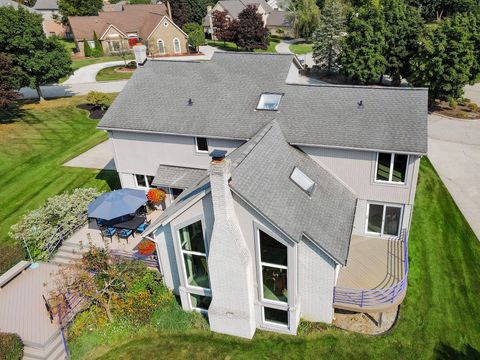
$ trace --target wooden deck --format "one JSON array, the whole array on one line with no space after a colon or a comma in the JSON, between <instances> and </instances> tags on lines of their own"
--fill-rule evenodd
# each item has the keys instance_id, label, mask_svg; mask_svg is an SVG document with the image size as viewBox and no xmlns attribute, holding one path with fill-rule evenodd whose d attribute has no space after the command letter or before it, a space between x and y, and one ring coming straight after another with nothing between
<instances>
[{"instance_id":1,"label":"wooden deck","mask_svg":"<svg viewBox=\"0 0 480 360\"><path fill-rule=\"evenodd\" d=\"M404 248L404 240L375 238L377 237L352 236L351 244L346 266L341 269L339 275L337 283L337 287L342 288L347 288L359 290L376 290L387 289L401 282L405 275ZM381 310L380 308L396 306L402 301L405 294L400 294L397 300L389 305L381 306L376 310ZM345 306L334 304L335 308L340 308L348 310L363 310L356 306Z\"/></svg>"},{"instance_id":2,"label":"wooden deck","mask_svg":"<svg viewBox=\"0 0 480 360\"><path fill-rule=\"evenodd\" d=\"M57 265L42 263L35 269L28 268L0 290L0 331L10 333L15 333L19 335L26 346L42 346L50 340L53 336L58 336L59 327L55 322L51 324L42 296L43 295L48 299L48 294L55 284L53 280L55 272L58 270Z\"/></svg>"}]
</instances>

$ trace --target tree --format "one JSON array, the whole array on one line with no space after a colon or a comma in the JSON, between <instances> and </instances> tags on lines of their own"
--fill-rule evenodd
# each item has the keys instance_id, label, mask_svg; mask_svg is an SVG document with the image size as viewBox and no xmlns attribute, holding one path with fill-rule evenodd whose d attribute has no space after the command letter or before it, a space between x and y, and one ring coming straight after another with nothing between
<instances>
[{"instance_id":1,"label":"tree","mask_svg":"<svg viewBox=\"0 0 480 360\"><path fill-rule=\"evenodd\" d=\"M93 37L95 46L94 47L94 56L97 57L103 56L104 52L103 53L103 48L101 44L95 31L94 30Z\"/></svg>"},{"instance_id":2,"label":"tree","mask_svg":"<svg viewBox=\"0 0 480 360\"><path fill-rule=\"evenodd\" d=\"M342 35L345 29L345 20L343 3L338 0L325 0L324 6L319 21L319 25L313 35L314 44L313 49L313 57L317 67L323 70L330 72L338 70L338 57L340 50Z\"/></svg>"},{"instance_id":3,"label":"tree","mask_svg":"<svg viewBox=\"0 0 480 360\"><path fill-rule=\"evenodd\" d=\"M468 19L469 31L474 50L474 62L470 70L470 77L469 75L470 84L474 84L476 82L480 80L480 8L476 13L470 14Z\"/></svg>"},{"instance_id":4,"label":"tree","mask_svg":"<svg viewBox=\"0 0 480 360\"><path fill-rule=\"evenodd\" d=\"M407 0L408 4L419 9L424 19L428 21L439 20L445 17L456 15L454 14L472 12L479 6L477 0Z\"/></svg>"},{"instance_id":5,"label":"tree","mask_svg":"<svg viewBox=\"0 0 480 360\"><path fill-rule=\"evenodd\" d=\"M213 32L212 37L222 41L229 41L231 37L225 36L228 32L229 24L230 26L230 21L227 16L228 14L227 10L221 11L216 10L211 13L212 21Z\"/></svg>"},{"instance_id":6,"label":"tree","mask_svg":"<svg viewBox=\"0 0 480 360\"><path fill-rule=\"evenodd\" d=\"M0 53L0 108L4 109L8 107L13 104L20 94L14 88L11 74L12 62L10 56L4 53Z\"/></svg>"},{"instance_id":7,"label":"tree","mask_svg":"<svg viewBox=\"0 0 480 360\"><path fill-rule=\"evenodd\" d=\"M61 20L63 24L68 24L68 16L87 16L98 15L98 11L102 8L103 4L103 0L58 0L59 12L61 16Z\"/></svg>"},{"instance_id":8,"label":"tree","mask_svg":"<svg viewBox=\"0 0 480 360\"><path fill-rule=\"evenodd\" d=\"M430 103L437 99L449 101L459 99L463 94L463 89L465 85L469 83L472 67L475 61L474 56L474 45L470 38L468 19L460 15L452 18L443 20L440 24L427 28L422 40L418 53L412 60L412 74L409 80L414 86L425 86L429 88Z\"/></svg>"},{"instance_id":9,"label":"tree","mask_svg":"<svg viewBox=\"0 0 480 360\"><path fill-rule=\"evenodd\" d=\"M343 74L362 84L373 83L384 73L386 66L386 61L383 55L385 48L385 41L384 37L385 29L382 11L379 5L369 4L352 11L347 22L347 36L343 39L341 47L341 53L339 59L340 69Z\"/></svg>"},{"instance_id":10,"label":"tree","mask_svg":"<svg viewBox=\"0 0 480 360\"><path fill-rule=\"evenodd\" d=\"M177 26L183 27L182 26L187 23L192 22L192 16L190 7L186 0L170 0L170 5L172 13L172 17Z\"/></svg>"},{"instance_id":11,"label":"tree","mask_svg":"<svg viewBox=\"0 0 480 360\"><path fill-rule=\"evenodd\" d=\"M382 0L384 19L385 17L385 27L389 30L384 32L385 46L383 53L386 61L385 73L390 76L394 85L399 86L402 78L406 78L410 76L410 59L418 52L419 35L422 31L424 25L418 9L413 8L405 4L403 0Z\"/></svg>"},{"instance_id":12,"label":"tree","mask_svg":"<svg viewBox=\"0 0 480 360\"><path fill-rule=\"evenodd\" d=\"M254 5L248 5L244 10L239 13L238 18L238 22L232 21L234 24L236 34L235 38L235 42L238 46L252 52L255 49L267 49L268 45L269 33L265 26L261 15L257 11L257 7Z\"/></svg>"},{"instance_id":13,"label":"tree","mask_svg":"<svg viewBox=\"0 0 480 360\"><path fill-rule=\"evenodd\" d=\"M190 22L202 23L203 20L207 13L207 7L211 5L213 5L217 2L214 0L186 0L187 5L188 4L190 11L191 15Z\"/></svg>"},{"instance_id":14,"label":"tree","mask_svg":"<svg viewBox=\"0 0 480 360\"><path fill-rule=\"evenodd\" d=\"M10 55L12 62L12 71L15 89L25 86L33 87L37 89L40 99L43 99L39 85L56 82L61 78L71 73L71 59L65 47L55 38L46 38L43 32L42 23L43 20L41 15L31 13L23 8L15 9L11 7L0 7L0 48L6 53Z\"/></svg>"},{"instance_id":15,"label":"tree","mask_svg":"<svg viewBox=\"0 0 480 360\"><path fill-rule=\"evenodd\" d=\"M85 39L83 39L83 43L84 53L85 57L91 57L92 55L92 49L91 49L89 44L87 40Z\"/></svg>"},{"instance_id":16,"label":"tree","mask_svg":"<svg viewBox=\"0 0 480 360\"><path fill-rule=\"evenodd\" d=\"M196 23L186 23L182 28L183 31L188 34L188 43L198 51L199 46L204 44L205 42L205 34L203 30L202 26Z\"/></svg>"},{"instance_id":17,"label":"tree","mask_svg":"<svg viewBox=\"0 0 480 360\"><path fill-rule=\"evenodd\" d=\"M288 17L293 24L294 30L297 37L301 37L309 39L317 27L319 23L320 10L316 4L315 0L292 0L288 9Z\"/></svg>"}]
</instances>

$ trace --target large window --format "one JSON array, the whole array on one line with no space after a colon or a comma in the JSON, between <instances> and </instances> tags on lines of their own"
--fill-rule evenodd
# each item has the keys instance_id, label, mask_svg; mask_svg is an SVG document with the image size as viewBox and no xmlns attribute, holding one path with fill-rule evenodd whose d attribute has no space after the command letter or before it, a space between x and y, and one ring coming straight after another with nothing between
<instances>
[{"instance_id":1,"label":"large window","mask_svg":"<svg viewBox=\"0 0 480 360\"><path fill-rule=\"evenodd\" d=\"M154 188L154 185L153 187L152 183L154 179L154 176L145 175L141 174L135 174L135 178L137 187L144 188Z\"/></svg>"},{"instance_id":2,"label":"large window","mask_svg":"<svg viewBox=\"0 0 480 360\"><path fill-rule=\"evenodd\" d=\"M181 248L185 269L185 273L188 285L207 289L210 287L205 243L203 233L202 224L200 220L196 222L180 229L179 232L179 236Z\"/></svg>"},{"instance_id":3,"label":"large window","mask_svg":"<svg viewBox=\"0 0 480 360\"><path fill-rule=\"evenodd\" d=\"M196 137L195 139L196 147L196 151L202 153L208 153L208 142L206 138L200 137Z\"/></svg>"},{"instance_id":4,"label":"large window","mask_svg":"<svg viewBox=\"0 0 480 360\"><path fill-rule=\"evenodd\" d=\"M368 207L367 223L367 227L366 231L369 233L372 233L380 235L397 236L399 235L401 222L402 213L402 209L400 206L396 206L379 204L369 204Z\"/></svg>"},{"instance_id":5,"label":"large window","mask_svg":"<svg viewBox=\"0 0 480 360\"><path fill-rule=\"evenodd\" d=\"M158 46L159 54L165 54L165 50L164 41L161 39L159 39L158 42Z\"/></svg>"},{"instance_id":6,"label":"large window","mask_svg":"<svg viewBox=\"0 0 480 360\"><path fill-rule=\"evenodd\" d=\"M174 51L176 54L181 53L181 47L180 42L178 38L175 38L173 41Z\"/></svg>"},{"instance_id":7,"label":"large window","mask_svg":"<svg viewBox=\"0 0 480 360\"><path fill-rule=\"evenodd\" d=\"M376 176L376 181L386 182L401 183L405 182L408 159L408 155L387 153L378 153L377 161Z\"/></svg>"}]
</instances>

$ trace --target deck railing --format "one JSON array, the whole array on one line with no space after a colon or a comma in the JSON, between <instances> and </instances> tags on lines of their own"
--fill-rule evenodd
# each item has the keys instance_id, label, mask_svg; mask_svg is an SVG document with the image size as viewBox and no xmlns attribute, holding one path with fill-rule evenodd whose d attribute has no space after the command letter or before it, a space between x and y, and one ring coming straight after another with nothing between
<instances>
[{"instance_id":1,"label":"deck railing","mask_svg":"<svg viewBox=\"0 0 480 360\"><path fill-rule=\"evenodd\" d=\"M350 307L369 308L375 308L384 306L389 304L393 304L400 296L402 296L407 287L407 281L409 268L408 259L408 234L406 229L402 229L399 239L395 241L403 241L403 276L401 280L392 286L380 289L360 289L341 287L334 287L333 299L334 305Z\"/></svg>"}]
</instances>

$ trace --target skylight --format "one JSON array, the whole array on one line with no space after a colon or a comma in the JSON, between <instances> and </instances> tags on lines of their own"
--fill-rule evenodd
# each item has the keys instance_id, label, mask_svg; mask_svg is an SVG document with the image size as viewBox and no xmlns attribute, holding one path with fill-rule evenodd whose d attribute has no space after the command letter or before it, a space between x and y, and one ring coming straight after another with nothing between
<instances>
[{"instance_id":1,"label":"skylight","mask_svg":"<svg viewBox=\"0 0 480 360\"><path fill-rule=\"evenodd\" d=\"M267 110L274 111L278 110L279 104L283 94L263 93L260 98L259 102L257 106L257 110Z\"/></svg>"},{"instance_id":2,"label":"skylight","mask_svg":"<svg viewBox=\"0 0 480 360\"><path fill-rule=\"evenodd\" d=\"M309 195L311 195L315 187L315 182L311 179L299 169L295 167L290 177L293 182Z\"/></svg>"}]
</instances>

